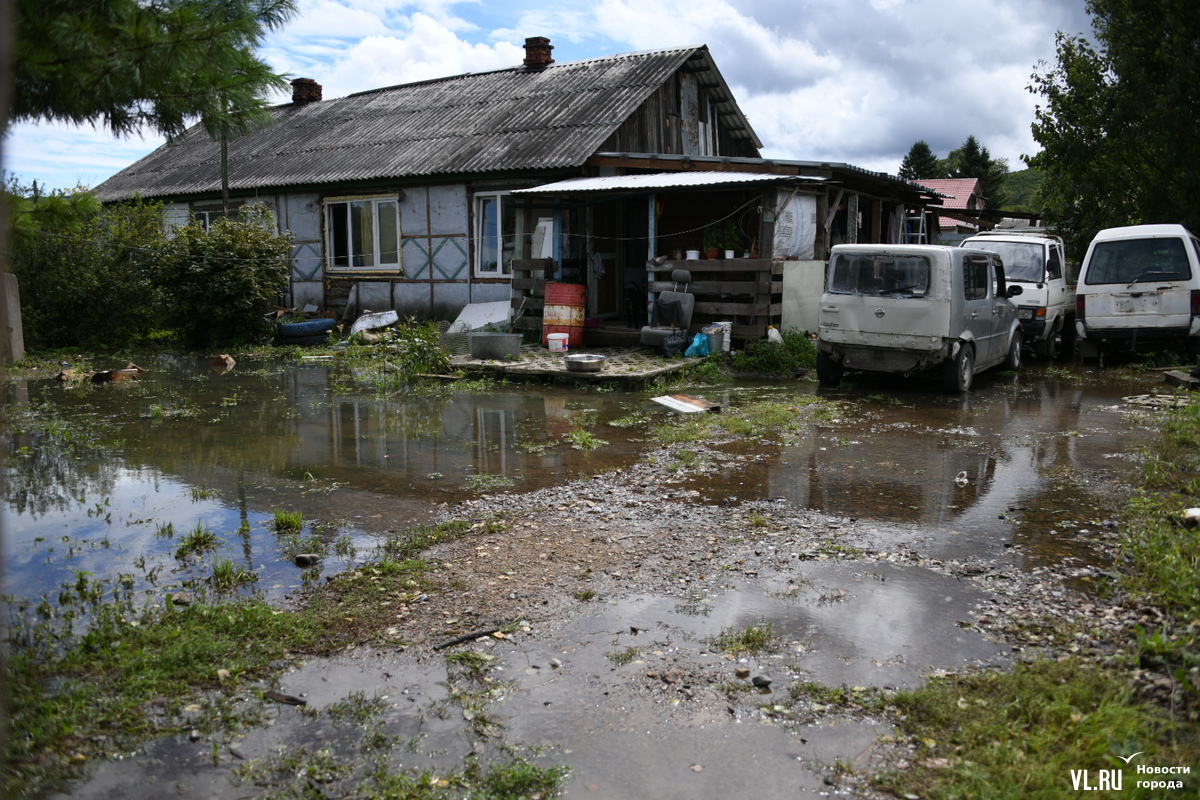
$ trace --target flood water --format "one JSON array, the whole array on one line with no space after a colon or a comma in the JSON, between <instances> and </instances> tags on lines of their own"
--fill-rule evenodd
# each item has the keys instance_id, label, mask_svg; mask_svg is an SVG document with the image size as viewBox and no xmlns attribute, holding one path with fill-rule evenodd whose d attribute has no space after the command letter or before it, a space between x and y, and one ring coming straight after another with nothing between
<instances>
[{"instance_id":1,"label":"flood water","mask_svg":"<svg viewBox=\"0 0 1200 800\"><path fill-rule=\"evenodd\" d=\"M200 359L159 358L138 361L147 371L138 382L70 386L46 378L8 382L7 458L3 513L5 592L23 601L56 595L79 579L126 580L141 591L199 586L215 559L228 559L260 576L254 590L279 599L311 578L292 559L315 540L341 543L322 565L327 574L367 551L387 532L431 520L440 505L499 491L529 491L634 463L647 448L647 427L673 416L646 392L599 392L564 386L500 386L481 392L379 390L370 375L316 360L296 365L244 362L221 374ZM688 478L706 504L772 500L856 520L897 541L917 541L938 558L1003 555L1028 568L1071 561L1099 564L1088 533L1112 524L1137 465L1137 449L1150 433L1154 412L1135 410L1121 398L1162 390L1159 375L1034 362L1017 376L983 375L969 396L951 397L920 381L859 380L829 391L810 381L755 381L691 392L731 407L758 400L786 401L815 394L840 403L836 418L814 421L800 440L782 448L744 445L734 449L750 457L733 473ZM669 705L631 701L618 715L594 689L618 678L606 657L630 625L659 630L657 652L707 658L697 641L726 627L773 619L784 634L810 642L813 654L800 677L835 684L911 685L930 670L1004 661L1001 648L953 625L978 598L970 589L916 567L825 574L814 564L805 578L850 587L855 602L832 606L770 590L772 578L706 598L705 614L686 613L675 598L634 596L570 623L550 640L499 655L517 675L544 676L551 657L574 664L573 678L529 685L506 709L511 734L533 744L554 744L590 797L731 796L763 775L763 758L790 776L763 797L821 789L820 769L798 767L866 748L879 730L848 725L814 738L808 750L780 748L761 728L739 728L743 758L728 759L729 719L675 719ZM220 546L198 558L177 558L181 541L195 529L216 533ZM82 796L118 796L126 767L109 766ZM300 511L307 523L299 535L281 538L272 525L275 511ZM573 449L570 437L584 432L607 442L593 451ZM285 678L285 688L310 689L318 679L302 671ZM217 796L210 776L179 796ZM432 695L444 672L410 679ZM23 408L55 423L30 429ZM667 767L638 769L638 759L656 759ZM322 661L306 669L337 673L337 665ZM366 684L381 692L398 677ZM894 611L921 608L923 617Z\"/></svg>"}]
</instances>

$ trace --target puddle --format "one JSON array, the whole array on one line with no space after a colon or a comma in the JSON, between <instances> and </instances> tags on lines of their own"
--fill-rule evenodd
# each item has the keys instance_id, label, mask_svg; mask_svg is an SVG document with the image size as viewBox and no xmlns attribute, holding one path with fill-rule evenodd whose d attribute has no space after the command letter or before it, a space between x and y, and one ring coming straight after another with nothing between
<instances>
[{"instance_id":1,"label":"puddle","mask_svg":"<svg viewBox=\"0 0 1200 800\"><path fill-rule=\"evenodd\" d=\"M910 687L931 671L1007 663L1006 649L958 626L981 596L954 579L915 566L806 563L794 572L766 574L763 581L684 601L645 595L624 598L573 619L556 629L485 642L475 647L497 658L494 680L510 687L488 711L503 725L505 742L544 750L537 760L571 767L566 792L611 800L632 797L737 797L752 789L757 798L791 798L802 792L825 791L836 760L864 768L873 742L889 730L880 720L790 717L789 685L812 680L829 686ZM280 677L279 690L304 698L317 714L359 695L383 702L382 723L402 744L389 756L394 769L452 769L477 748L457 707L447 703L447 671L439 658L362 651L306 663ZM150 796L187 798L232 797L248 789L234 774L237 766L287 750L329 748L356 751L354 727L337 729L325 719L284 706L271 706L272 725L251 730L230 748L207 741L191 742L184 736L155 744L135 761L106 763L73 797L106 798ZM767 624L788 644L781 655L730 659L708 643L727 629ZM770 691L760 693L734 674L742 666L773 679Z\"/></svg>"},{"instance_id":2,"label":"puddle","mask_svg":"<svg viewBox=\"0 0 1200 800\"><path fill-rule=\"evenodd\" d=\"M127 575L147 594L202 582L217 558L229 559L260 576L254 589L276 599L368 552L384 533L432 520L439 505L498 491L525 492L633 464L647 447L644 426L614 427L613 419L670 416L645 394L597 393L552 386L497 387L487 393L420 396L378 391L326 366L240 365L219 376L202 363L182 360L138 361L150 369L136 385L66 388L48 380L10 383L9 403L46 405L63 424L50 439L9 428L4 510L6 592L29 601L71 585L82 572L98 580ZM547 748L540 763L570 765L569 794L591 797L787 797L823 791L830 763L865 758L884 726L871 720L781 721L789 714L770 710L797 680L836 686L911 687L932 671L1006 662L1006 649L961 626L982 598L967 583L918 567L887 563L806 561L711 595L630 596L549 629L488 646L517 690L496 707L509 742ZM1151 416L1126 410L1119 398L1152 390L1157 375L1101 379L1088 370L1033 367L1014 380L990 376L964 399L905 382L863 382L831 392L808 382L755 383L695 392L731 407L750 398L822 397L849 403L841 417L814 422L800 440L781 449L754 445L724 448L741 459L736 470L684 480L708 504L768 499L849 518L881 541L916 541L934 558L1003 558L1023 566L1100 561L1088 535L1114 516ZM470 747L462 720L432 713L447 700L442 658L364 653L314 661L282 676L281 687L321 710L354 694L387 699L387 732L415 744L394 757L401 766L459 768ZM237 764L287 747L337 742L345 735L321 720L281 706L271 726L249 730L236 751L183 737L153 743L134 759L104 763L72 797L232 797L256 793L230 777ZM766 623L790 644L780 656L731 662L711 650L705 638ZM308 521L300 536L349 543L307 573L291 561L297 541L274 532L275 510L297 510ZM739 665L773 679L772 694L722 696ZM216 533L220 545L190 560L175 557L183 536L199 527ZM585 432L607 443L590 453L570 446L573 432ZM71 443L75 431L92 431L96 447Z\"/></svg>"}]
</instances>

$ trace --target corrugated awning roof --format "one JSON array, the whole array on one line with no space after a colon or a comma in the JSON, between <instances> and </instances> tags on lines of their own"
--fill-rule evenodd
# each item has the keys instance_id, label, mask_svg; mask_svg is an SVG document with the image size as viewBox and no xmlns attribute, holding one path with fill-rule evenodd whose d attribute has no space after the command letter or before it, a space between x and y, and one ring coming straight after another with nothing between
<instances>
[{"instance_id":1,"label":"corrugated awning roof","mask_svg":"<svg viewBox=\"0 0 1200 800\"><path fill-rule=\"evenodd\" d=\"M671 188L699 187L738 184L778 182L806 182L819 183L825 180L819 177L785 176L776 174L704 171L689 171L579 178L573 178L526 189L514 190L512 194L539 194L589 192L616 190L645 190Z\"/></svg>"}]
</instances>

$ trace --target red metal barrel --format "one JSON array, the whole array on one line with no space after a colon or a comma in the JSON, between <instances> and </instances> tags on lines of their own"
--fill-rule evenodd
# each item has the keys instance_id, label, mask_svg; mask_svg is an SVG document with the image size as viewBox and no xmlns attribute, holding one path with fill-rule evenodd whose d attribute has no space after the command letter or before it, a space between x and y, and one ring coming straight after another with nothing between
<instances>
[{"instance_id":1,"label":"red metal barrel","mask_svg":"<svg viewBox=\"0 0 1200 800\"><path fill-rule=\"evenodd\" d=\"M586 287L581 284L559 283L547 283L545 287L545 296L543 312L543 330L542 345L548 345L548 335L554 333L564 333L568 335L568 344L572 347L579 347L583 345L583 339Z\"/></svg>"}]
</instances>

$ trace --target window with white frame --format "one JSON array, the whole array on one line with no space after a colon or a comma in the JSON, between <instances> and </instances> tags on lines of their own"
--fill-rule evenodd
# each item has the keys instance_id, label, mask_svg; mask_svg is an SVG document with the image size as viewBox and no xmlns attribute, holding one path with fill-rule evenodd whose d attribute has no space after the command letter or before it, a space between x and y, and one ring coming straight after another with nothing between
<instances>
[{"instance_id":1,"label":"window with white frame","mask_svg":"<svg viewBox=\"0 0 1200 800\"><path fill-rule=\"evenodd\" d=\"M346 270L369 269L395 270L401 267L399 203L396 196L342 199L326 201L327 258L331 270Z\"/></svg>"},{"instance_id":2,"label":"window with white frame","mask_svg":"<svg viewBox=\"0 0 1200 800\"><path fill-rule=\"evenodd\" d=\"M475 253L474 260L476 277L500 277L511 274L513 260L516 250L516 229L514 204L507 193L477 193L475 197Z\"/></svg>"}]
</instances>

